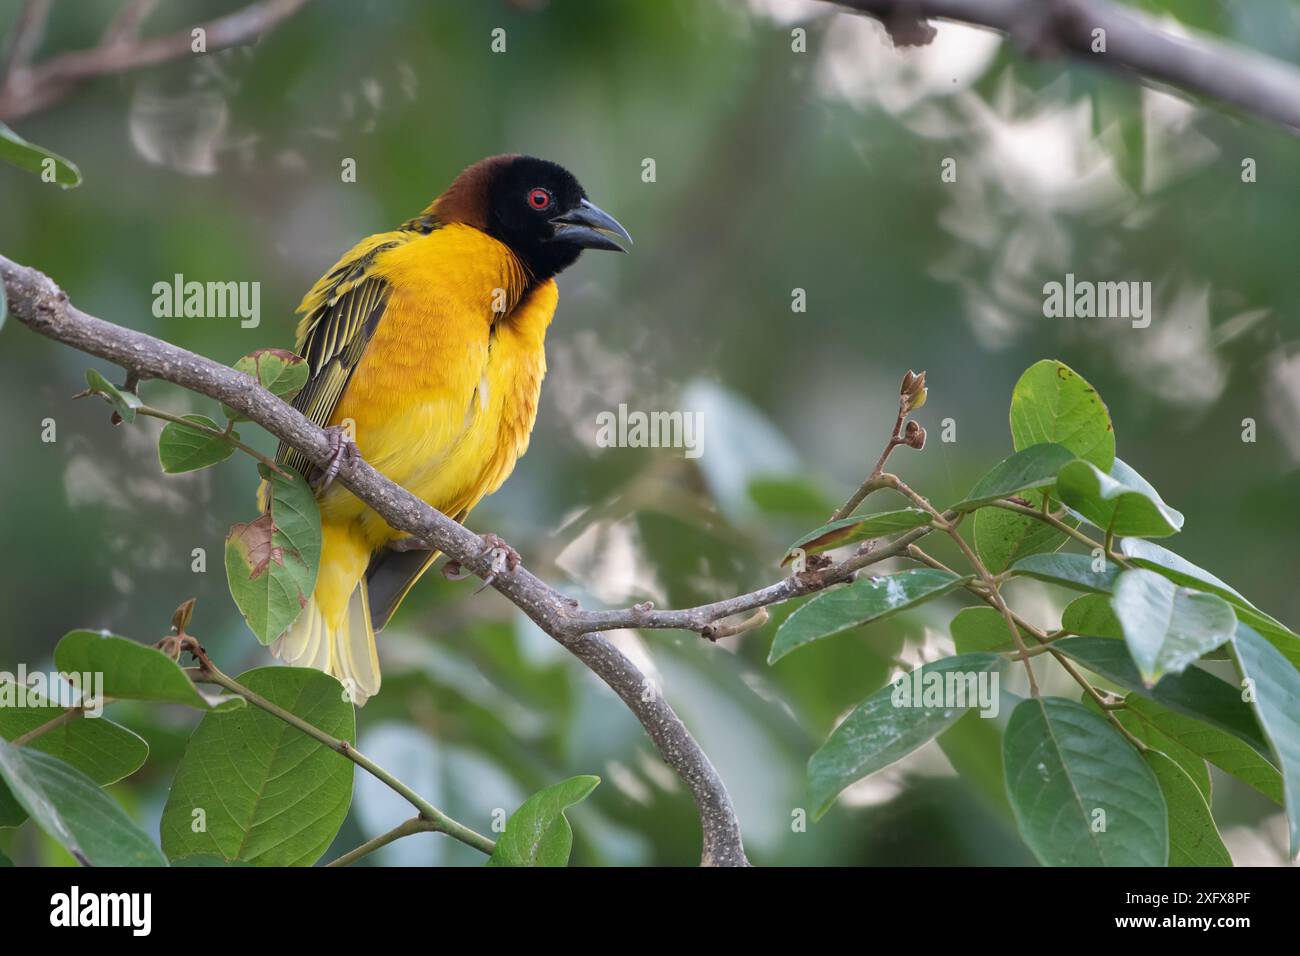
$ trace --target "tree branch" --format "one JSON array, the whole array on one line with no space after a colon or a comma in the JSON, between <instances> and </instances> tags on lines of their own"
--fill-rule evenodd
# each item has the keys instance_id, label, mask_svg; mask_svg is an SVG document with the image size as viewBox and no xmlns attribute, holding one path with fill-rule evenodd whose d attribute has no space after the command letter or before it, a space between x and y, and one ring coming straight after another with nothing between
<instances>
[{"instance_id":1,"label":"tree branch","mask_svg":"<svg viewBox=\"0 0 1300 956\"><path fill-rule=\"evenodd\" d=\"M6 39L3 57L3 72L0 76L0 92L8 91L12 86L25 87L29 79L30 63L43 38L52 0L25 0L11 31Z\"/></svg>"},{"instance_id":2,"label":"tree branch","mask_svg":"<svg viewBox=\"0 0 1300 956\"><path fill-rule=\"evenodd\" d=\"M910 530L877 550L862 550L846 559L822 569L796 573L776 583L746 594L686 609L654 610L645 604L625 609L580 611L581 627L588 632L630 628L691 630L711 639L720 635L710 632L711 625L722 619L817 592L852 579L857 571L890 558L905 555L909 545L934 530L930 525ZM950 519L956 514L948 511L945 516Z\"/></svg>"},{"instance_id":3,"label":"tree branch","mask_svg":"<svg viewBox=\"0 0 1300 956\"><path fill-rule=\"evenodd\" d=\"M14 120L46 108L64 97L76 84L95 77L111 75L172 61L192 54L193 29L201 28L205 35L205 49L208 53L252 42L300 9L308 0L260 0L230 14L160 37L139 39L136 35L139 25L152 9L152 3L129 0L97 47L60 54L34 66L21 65L0 88L0 120ZM48 0L30 0L28 7L39 13ZM19 29L26 22L26 8Z\"/></svg>"},{"instance_id":4,"label":"tree branch","mask_svg":"<svg viewBox=\"0 0 1300 956\"><path fill-rule=\"evenodd\" d=\"M1194 30L1182 37L1163 30L1153 17L1107 0L827 0L879 19L893 35L901 32L903 42L915 42L914 29L927 19L945 19L993 29L1009 35L1028 55L1043 56L1067 52L1084 61L1175 86L1185 92L1205 96L1280 125L1295 133L1300 132L1300 69ZM1105 31L1105 52L1093 52L1094 30Z\"/></svg>"},{"instance_id":5,"label":"tree branch","mask_svg":"<svg viewBox=\"0 0 1300 956\"><path fill-rule=\"evenodd\" d=\"M105 32L101 40L102 47L132 41L136 39L144 22L152 13L158 4L158 0L126 0L123 4Z\"/></svg>"},{"instance_id":6,"label":"tree branch","mask_svg":"<svg viewBox=\"0 0 1300 956\"><path fill-rule=\"evenodd\" d=\"M7 291L10 312L16 319L40 334L123 367L133 377L165 380L229 405L324 467L331 451L324 431L240 372L155 338L84 313L70 303L65 293L44 274L0 256L0 276ZM492 586L527 614L537 625L587 665L629 705L665 759L690 788L699 809L703 833L702 864L747 865L740 832L729 795L711 763L660 693L646 693L647 679L614 645L590 631L624 626L606 612L588 612L519 565L496 574ZM389 480L360 458L343 462L336 479L397 529L415 535L481 577L492 573L491 557L478 536ZM815 589L811 580L795 587L784 581L735 610L748 610ZM635 626L688 627L670 616L680 612L647 612L654 622ZM691 623L736 612L709 606L691 611ZM820 572L826 585L841 577Z\"/></svg>"}]
</instances>

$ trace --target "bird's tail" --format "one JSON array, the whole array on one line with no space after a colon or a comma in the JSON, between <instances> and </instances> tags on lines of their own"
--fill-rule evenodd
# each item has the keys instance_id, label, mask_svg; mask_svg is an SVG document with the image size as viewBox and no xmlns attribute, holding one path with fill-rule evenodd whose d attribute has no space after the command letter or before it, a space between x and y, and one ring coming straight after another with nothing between
<instances>
[{"instance_id":1,"label":"bird's tail","mask_svg":"<svg viewBox=\"0 0 1300 956\"><path fill-rule=\"evenodd\" d=\"M312 596L296 620L272 645L274 655L290 665L313 667L331 674L341 681L354 702L360 706L380 690L381 678L365 573L371 554L370 544L350 525L327 524L322 525L322 549L317 583Z\"/></svg>"}]
</instances>

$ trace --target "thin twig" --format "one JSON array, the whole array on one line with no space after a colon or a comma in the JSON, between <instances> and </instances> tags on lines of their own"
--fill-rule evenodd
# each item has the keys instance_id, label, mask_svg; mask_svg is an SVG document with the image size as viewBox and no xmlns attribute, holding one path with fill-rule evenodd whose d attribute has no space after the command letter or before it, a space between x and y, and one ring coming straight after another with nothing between
<instances>
[{"instance_id":1,"label":"thin twig","mask_svg":"<svg viewBox=\"0 0 1300 956\"><path fill-rule=\"evenodd\" d=\"M192 430L201 432L226 443L238 450L242 451L282 476L289 477L288 473L272 458L261 453L234 437L229 426L224 430L214 429L202 424L148 405L142 405L135 409L136 413L183 426Z\"/></svg>"},{"instance_id":2,"label":"thin twig","mask_svg":"<svg viewBox=\"0 0 1300 956\"><path fill-rule=\"evenodd\" d=\"M49 107L68 94L75 85L92 78L116 74L173 61L192 55L193 31L200 28L205 33L205 54L253 42L300 9L308 0L260 0L230 14L162 36L144 39L130 38L126 31L129 21L119 31L111 27L106 42L92 48L63 53L23 70L21 83L8 84L0 92L0 120L11 121Z\"/></svg>"},{"instance_id":3,"label":"thin twig","mask_svg":"<svg viewBox=\"0 0 1300 956\"><path fill-rule=\"evenodd\" d=\"M30 83L30 63L44 36L46 25L53 0L25 0L6 41L3 56L3 73L0 77L0 98L12 91L25 89Z\"/></svg>"},{"instance_id":4,"label":"thin twig","mask_svg":"<svg viewBox=\"0 0 1300 956\"><path fill-rule=\"evenodd\" d=\"M340 867L347 866L367 855L401 838L418 833L438 831L437 825L432 821L418 816L407 820L393 829L370 840L326 865L330 867Z\"/></svg>"},{"instance_id":5,"label":"thin twig","mask_svg":"<svg viewBox=\"0 0 1300 956\"><path fill-rule=\"evenodd\" d=\"M101 46L111 46L115 44L136 40L144 21L149 17L157 6L159 0L126 0L109 25L101 39Z\"/></svg>"},{"instance_id":6,"label":"thin twig","mask_svg":"<svg viewBox=\"0 0 1300 956\"><path fill-rule=\"evenodd\" d=\"M1047 524L1087 547L1090 551L1101 550L1107 558L1114 561L1119 567L1127 569L1131 566L1125 557L1112 550L1113 536L1104 544L1093 538L1044 509L1028 507L1003 499L990 503L995 507L1022 515ZM1050 496L1044 496L1045 502Z\"/></svg>"},{"instance_id":7,"label":"thin twig","mask_svg":"<svg viewBox=\"0 0 1300 956\"><path fill-rule=\"evenodd\" d=\"M852 514L865 498L875 491L888 486L888 482L882 480L884 469L892 452L901 445L910 443L904 428L908 413L925 402L925 371L917 375L910 369L904 377L900 389L896 419L886 443L873 468L853 495L831 515L830 521L840 520ZM924 433L921 429L921 445L924 441Z\"/></svg>"},{"instance_id":8,"label":"thin twig","mask_svg":"<svg viewBox=\"0 0 1300 956\"><path fill-rule=\"evenodd\" d=\"M71 722L84 714L84 708L80 706L71 706L50 720L15 738L10 743L16 747L22 747L46 733Z\"/></svg>"},{"instance_id":9,"label":"thin twig","mask_svg":"<svg viewBox=\"0 0 1300 956\"><path fill-rule=\"evenodd\" d=\"M834 521L840 520L851 515L870 494L887 486L878 473L867 478L863 482L850 498L833 513L829 520ZM892 443L888 446L892 449L897 446Z\"/></svg>"},{"instance_id":10,"label":"thin twig","mask_svg":"<svg viewBox=\"0 0 1300 956\"><path fill-rule=\"evenodd\" d=\"M1135 747L1144 752L1148 749L1146 744L1132 734L1112 712L1116 707L1089 681L1069 658L1052 645L1054 641L1069 634L1064 631L1049 635L1011 610L1010 616L1017 626L1037 641L1040 646L1031 650L1024 650L1022 644L1017 654L1011 659L1027 661L1041 653L1048 653L1097 704L1105 716ZM973 591L989 604L993 603L989 594Z\"/></svg>"},{"instance_id":11,"label":"thin twig","mask_svg":"<svg viewBox=\"0 0 1300 956\"><path fill-rule=\"evenodd\" d=\"M713 622L761 607L767 607L824 590L831 586L849 581L861 569L905 554L908 546L935 530L928 525L913 529L873 551L858 553L823 569L796 573L776 583L746 594L690 608L654 610L636 607L622 609L573 611L576 619L587 632L615 630L624 628L673 629L701 632ZM949 512L944 515L951 518L955 513Z\"/></svg>"},{"instance_id":12,"label":"thin twig","mask_svg":"<svg viewBox=\"0 0 1300 956\"><path fill-rule=\"evenodd\" d=\"M987 599L1001 614L1018 649L1027 674L1031 696L1039 697L1039 688L1025 644L1012 612L1001 595L997 581L958 530L955 525L934 508L927 499L917 493L895 475L886 475L890 480L890 485L932 515L933 523L941 530L948 534L984 583L988 591Z\"/></svg>"}]
</instances>

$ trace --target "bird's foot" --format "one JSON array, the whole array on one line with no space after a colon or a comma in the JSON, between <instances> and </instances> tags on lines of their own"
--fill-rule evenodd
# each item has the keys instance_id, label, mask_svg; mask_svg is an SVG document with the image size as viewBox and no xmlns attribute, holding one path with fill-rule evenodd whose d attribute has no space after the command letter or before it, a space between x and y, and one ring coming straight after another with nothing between
<instances>
[{"instance_id":1,"label":"bird's foot","mask_svg":"<svg viewBox=\"0 0 1300 956\"><path fill-rule=\"evenodd\" d=\"M491 556L491 564L489 572L484 579L483 584L474 592L477 594L493 584L498 575L508 570L513 572L519 565L521 560L520 555L497 535L490 533L480 536L485 546L479 556ZM448 560L440 571L447 580L461 580L470 576L470 572L464 571L459 561Z\"/></svg>"},{"instance_id":2,"label":"bird's foot","mask_svg":"<svg viewBox=\"0 0 1300 956\"><path fill-rule=\"evenodd\" d=\"M358 451L348 429L342 426L332 425L324 429L330 444L330 455L326 466L319 476L315 484L316 494L322 494L330 487L344 461L355 461L358 456Z\"/></svg>"},{"instance_id":3,"label":"bird's foot","mask_svg":"<svg viewBox=\"0 0 1300 956\"><path fill-rule=\"evenodd\" d=\"M519 566L521 559L518 553L496 534L488 533L480 536L486 547L483 554L491 557L491 570L475 593L479 593L493 584L499 574L508 571L512 572Z\"/></svg>"}]
</instances>

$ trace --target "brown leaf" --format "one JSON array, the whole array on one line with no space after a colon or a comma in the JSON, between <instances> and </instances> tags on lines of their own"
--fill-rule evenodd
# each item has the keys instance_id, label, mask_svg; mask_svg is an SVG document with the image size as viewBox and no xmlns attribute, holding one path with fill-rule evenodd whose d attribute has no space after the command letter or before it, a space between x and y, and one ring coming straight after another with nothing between
<instances>
[{"instance_id":1,"label":"brown leaf","mask_svg":"<svg viewBox=\"0 0 1300 956\"><path fill-rule=\"evenodd\" d=\"M266 571L271 561L283 567L283 548L273 543L276 529L272 516L268 513L263 515L251 522L237 524L232 527L228 537L235 545L244 561L250 568L250 580L254 580Z\"/></svg>"},{"instance_id":2,"label":"brown leaf","mask_svg":"<svg viewBox=\"0 0 1300 956\"><path fill-rule=\"evenodd\" d=\"M304 362L302 358L295 353L286 349L266 347L257 349L250 354L254 361L260 375L262 360L263 356L274 356L287 365Z\"/></svg>"},{"instance_id":3,"label":"brown leaf","mask_svg":"<svg viewBox=\"0 0 1300 956\"><path fill-rule=\"evenodd\" d=\"M814 552L828 550L836 546L838 542L851 538L858 526L866 519L866 515L862 519L830 531L801 543L800 548L811 557ZM791 551L783 559L780 566L784 567L792 561L795 555Z\"/></svg>"},{"instance_id":4,"label":"brown leaf","mask_svg":"<svg viewBox=\"0 0 1300 956\"><path fill-rule=\"evenodd\" d=\"M172 627L177 635L183 635L191 620L196 602L196 598L191 598L186 601L176 609L173 615L172 622Z\"/></svg>"}]
</instances>

